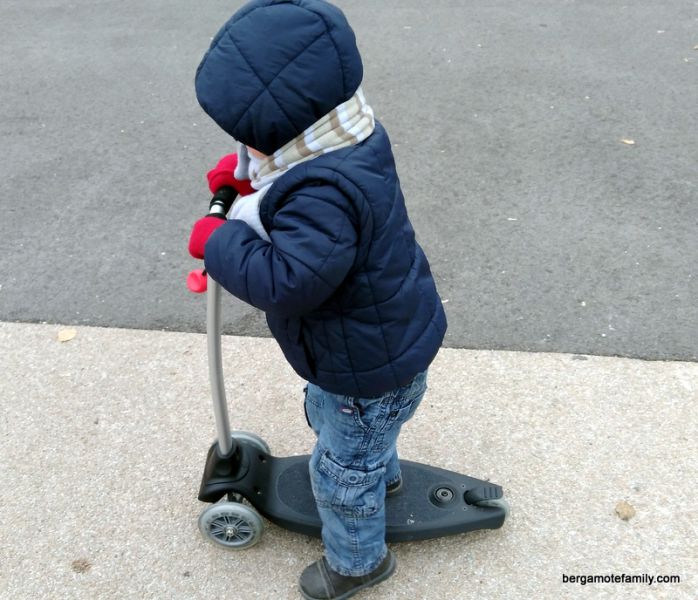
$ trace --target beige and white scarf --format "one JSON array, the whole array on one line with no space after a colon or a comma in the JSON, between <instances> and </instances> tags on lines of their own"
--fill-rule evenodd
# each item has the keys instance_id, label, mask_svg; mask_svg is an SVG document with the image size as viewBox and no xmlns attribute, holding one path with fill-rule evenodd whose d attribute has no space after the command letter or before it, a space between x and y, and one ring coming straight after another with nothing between
<instances>
[{"instance_id":1,"label":"beige and white scarf","mask_svg":"<svg viewBox=\"0 0 698 600\"><path fill-rule=\"evenodd\" d=\"M340 105L314 123L302 133L265 159L257 160L250 156L245 145L239 143L238 156L238 165L235 171L235 177L239 179L250 179L252 187L258 192L239 198L233 205L229 218L245 220L263 239L269 241L269 237L262 226L259 217L259 206L263 197L276 179L297 165L327 153L360 143L370 136L375 128L374 112L366 101L363 91L360 87L353 97Z\"/></svg>"}]
</instances>

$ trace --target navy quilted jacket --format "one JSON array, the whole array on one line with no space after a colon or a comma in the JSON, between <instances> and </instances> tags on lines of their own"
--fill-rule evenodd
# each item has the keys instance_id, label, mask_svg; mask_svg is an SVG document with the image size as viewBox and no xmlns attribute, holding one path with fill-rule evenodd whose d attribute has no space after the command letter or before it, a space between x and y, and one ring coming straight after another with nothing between
<instances>
[{"instance_id":1,"label":"navy quilted jacket","mask_svg":"<svg viewBox=\"0 0 698 600\"><path fill-rule=\"evenodd\" d=\"M272 243L264 241L243 221L233 220L218 228L205 246L205 266L212 277L235 296L265 312L269 326L291 366L302 377L333 393L365 397L377 396L406 384L433 361L445 334L446 319L425 255L417 243L406 211L388 136L378 121L374 133L362 143L301 163L277 179L263 198L259 214ZM339 9L321 0L253 0L238 11L215 37L195 76L197 97L208 114L235 139L270 155L335 107L352 97L362 80L363 69L353 32Z\"/></svg>"}]
</instances>

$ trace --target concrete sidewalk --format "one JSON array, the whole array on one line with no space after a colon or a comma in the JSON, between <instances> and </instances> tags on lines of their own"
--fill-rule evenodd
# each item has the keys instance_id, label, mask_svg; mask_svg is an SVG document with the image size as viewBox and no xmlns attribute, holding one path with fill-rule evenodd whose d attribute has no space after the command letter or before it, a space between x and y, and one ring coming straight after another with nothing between
<instances>
[{"instance_id":1,"label":"concrete sidewalk","mask_svg":"<svg viewBox=\"0 0 698 600\"><path fill-rule=\"evenodd\" d=\"M401 457L431 463L502 484L513 511L502 529L418 543L394 545L400 566L394 579L356 598L374 599L421 598L518 600L566 598L665 598L694 600L698 595L698 513L694 493L698 475L698 365L561 355L443 350L430 370L430 391L401 438ZM70 341L58 342L59 326L0 323L0 402L2 406L2 434L0 438L0 596L4 599L177 598L298 599L297 578L303 568L321 555L321 543L268 524L262 542L250 550L230 554L201 539L196 525L201 506L196 497L205 455L215 432L208 388L204 335L84 328ZM302 381L288 368L273 340L225 337L223 344L233 427L257 432L277 455L309 453L314 442L301 410ZM610 575L680 575L679 584L562 583L563 575ZM621 500L633 505L636 515L626 521L615 513Z\"/></svg>"}]
</instances>

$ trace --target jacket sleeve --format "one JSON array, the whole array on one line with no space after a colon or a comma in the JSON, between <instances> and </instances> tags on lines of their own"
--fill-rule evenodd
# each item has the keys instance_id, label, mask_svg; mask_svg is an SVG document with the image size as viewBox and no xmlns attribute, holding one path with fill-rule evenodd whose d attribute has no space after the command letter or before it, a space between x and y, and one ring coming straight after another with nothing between
<instances>
[{"instance_id":1,"label":"jacket sleeve","mask_svg":"<svg viewBox=\"0 0 698 600\"><path fill-rule=\"evenodd\" d=\"M339 191L329 186L319 186L294 193L274 216L270 233L271 242L263 241L244 221L230 220L211 235L205 247L205 265L209 274L229 292L244 301L266 312L282 317L301 316L320 306L342 283L353 264L357 249L357 233L347 209L346 199L338 200Z\"/></svg>"}]
</instances>

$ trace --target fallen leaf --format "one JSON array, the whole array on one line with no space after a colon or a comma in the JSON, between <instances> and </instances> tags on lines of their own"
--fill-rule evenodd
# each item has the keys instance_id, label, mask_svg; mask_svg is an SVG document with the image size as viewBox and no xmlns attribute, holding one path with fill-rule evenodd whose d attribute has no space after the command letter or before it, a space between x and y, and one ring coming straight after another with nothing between
<instances>
[{"instance_id":1,"label":"fallen leaf","mask_svg":"<svg viewBox=\"0 0 698 600\"><path fill-rule=\"evenodd\" d=\"M636 510L632 505L625 501L621 501L615 506L615 511L619 518L625 521L628 521L636 515Z\"/></svg>"},{"instance_id":2,"label":"fallen leaf","mask_svg":"<svg viewBox=\"0 0 698 600\"><path fill-rule=\"evenodd\" d=\"M627 145L635 145L635 141L631 139L622 139L621 142Z\"/></svg>"},{"instance_id":3,"label":"fallen leaf","mask_svg":"<svg viewBox=\"0 0 698 600\"><path fill-rule=\"evenodd\" d=\"M87 572L91 569L92 565L89 560L83 558L75 560L71 563L71 567L74 572L82 574Z\"/></svg>"},{"instance_id":4,"label":"fallen leaf","mask_svg":"<svg viewBox=\"0 0 698 600\"><path fill-rule=\"evenodd\" d=\"M58 342L67 342L71 340L76 337L77 333L75 329L70 328L66 328L59 331L58 336Z\"/></svg>"}]
</instances>

